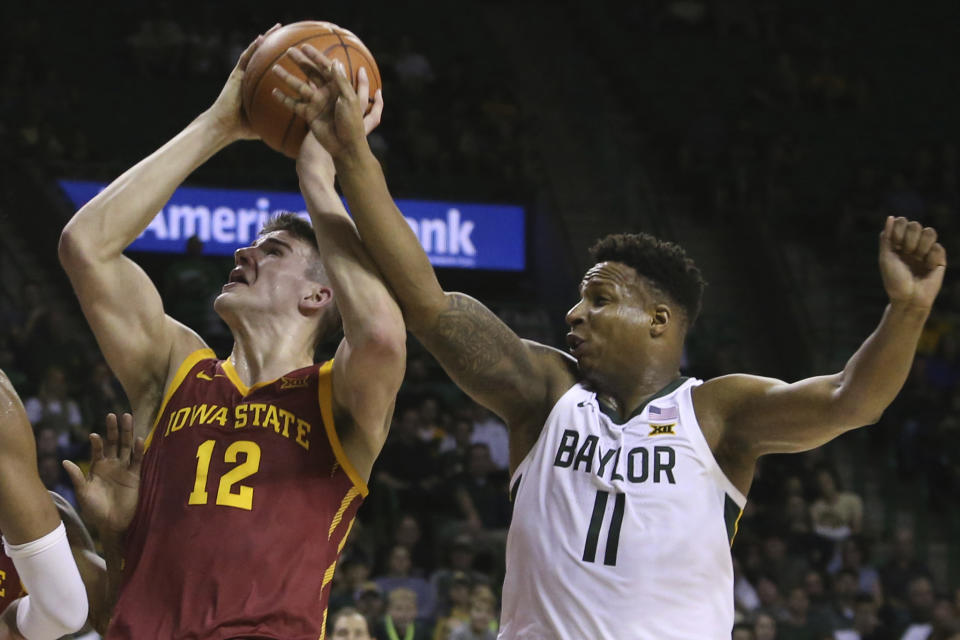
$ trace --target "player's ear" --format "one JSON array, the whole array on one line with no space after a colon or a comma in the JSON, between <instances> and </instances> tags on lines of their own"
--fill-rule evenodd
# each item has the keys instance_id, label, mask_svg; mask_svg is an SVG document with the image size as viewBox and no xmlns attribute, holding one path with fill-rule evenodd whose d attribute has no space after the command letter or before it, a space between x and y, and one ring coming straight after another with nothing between
<instances>
[{"instance_id":1,"label":"player's ear","mask_svg":"<svg viewBox=\"0 0 960 640\"><path fill-rule=\"evenodd\" d=\"M298 306L300 313L306 316L311 316L317 314L333 301L333 291L328 287L317 284L310 289L308 293L301 297Z\"/></svg>"},{"instance_id":2,"label":"player's ear","mask_svg":"<svg viewBox=\"0 0 960 640\"><path fill-rule=\"evenodd\" d=\"M668 305L660 303L654 306L652 313L650 315L650 333L651 337L659 337L665 333L672 319L672 311Z\"/></svg>"}]
</instances>

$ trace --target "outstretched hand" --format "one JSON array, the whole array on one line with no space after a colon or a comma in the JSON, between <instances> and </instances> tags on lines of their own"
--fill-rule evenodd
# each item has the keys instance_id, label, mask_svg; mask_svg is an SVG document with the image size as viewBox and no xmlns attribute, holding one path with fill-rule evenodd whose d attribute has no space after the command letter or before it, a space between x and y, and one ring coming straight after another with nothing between
<instances>
[{"instance_id":1,"label":"outstretched hand","mask_svg":"<svg viewBox=\"0 0 960 640\"><path fill-rule=\"evenodd\" d=\"M117 415L110 413L106 419L106 442L98 434L91 434L91 464L87 477L74 462L64 461L64 467L73 483L83 517L103 534L121 534L127 529L136 511L140 481L140 470L145 448L143 438L133 438L133 417L126 412L118 421Z\"/></svg>"},{"instance_id":2,"label":"outstretched hand","mask_svg":"<svg viewBox=\"0 0 960 640\"><path fill-rule=\"evenodd\" d=\"M306 80L301 80L278 65L273 66L273 70L292 91L293 95L288 95L279 89L273 89L273 96L288 109L305 120L314 136L334 159L349 151L355 150L366 144L366 135L379 124L383 109L382 91L377 90L369 113L365 114L369 101L369 81L365 68L361 67L358 72L356 92L341 62L331 60L310 45L306 45L289 49L289 55L306 76Z\"/></svg>"},{"instance_id":3,"label":"outstretched hand","mask_svg":"<svg viewBox=\"0 0 960 640\"><path fill-rule=\"evenodd\" d=\"M892 303L901 303L915 307L930 309L941 287L946 267L946 252L943 246L937 242L937 232L931 227L922 227L917 221L910 221L903 217L888 216L883 230L880 235L879 250L879 264L884 286Z\"/></svg>"},{"instance_id":4,"label":"outstretched hand","mask_svg":"<svg viewBox=\"0 0 960 640\"><path fill-rule=\"evenodd\" d=\"M221 92L208 112L230 141L245 139L255 139L259 137L250 127L242 107L241 87L244 74L252 56L265 37L280 27L278 22L263 34L259 35L245 50L239 58L237 63L231 72Z\"/></svg>"}]
</instances>

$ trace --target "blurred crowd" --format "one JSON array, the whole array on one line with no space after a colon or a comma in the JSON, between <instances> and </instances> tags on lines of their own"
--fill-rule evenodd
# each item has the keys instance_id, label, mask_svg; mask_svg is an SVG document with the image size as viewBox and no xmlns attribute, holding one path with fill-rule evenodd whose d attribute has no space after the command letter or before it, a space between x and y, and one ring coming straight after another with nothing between
<instances>
[{"instance_id":1,"label":"blurred crowd","mask_svg":"<svg viewBox=\"0 0 960 640\"><path fill-rule=\"evenodd\" d=\"M627 75L625 100L648 141L650 170L658 191L689 195L699 216L715 224L765 224L787 245L801 242L812 262L842 255L869 264L874 244L851 239L877 233L884 214L909 215L937 228L951 256L960 255L960 171L956 139L888 123L898 112L881 72L853 53L859 42L837 15L798 3L751 0L645 0L601 23L607 31L590 41L599 66ZM927 326L907 386L879 423L810 453L763 459L733 547L738 640L958 640L960 636L960 519L954 498L960 490L960 275L953 267ZM510 518L507 436L503 423L460 393L429 356L413 344L389 438L334 578L329 621L359 619L377 640L396 638L470 640L495 637L506 531ZM76 59L69 80L62 62L30 56L46 23L36 12L20 16L0 68L0 152L34 161L49 179L65 173L110 179L205 108L248 41L275 20L287 22L312 16L293 12L260 20L265 11L244 0L231 15L200 2L187 15L163 2L148 17L132 7L120 8L95 42L67 33L57 45ZM451 39L396 5L364 13L356 5L338 3L327 17L359 33L376 57L383 77L387 114L371 141L397 193L493 200L530 198L529 116L510 93L509 62L489 52L489 27L478 17L476 29ZM59 461L88 456L87 434L100 429L106 412L124 410L126 399L57 278L33 279L29 268L16 277L0 272L0 365L20 391L36 436L40 474L46 486L74 501ZM208 304L228 270L194 249L176 261L146 265L165 296L168 312L195 328L224 356L228 338ZM254 171L227 149L211 179L240 186L288 186L295 178L290 163L267 151ZM554 343L560 318L545 318L542 301L514 300L500 314L520 335ZM149 125L107 136L118 110L150 114ZM739 64L735 73L702 64L717 48ZM706 343L687 355L689 376L712 355ZM103 102L120 77L126 89L109 109ZM652 85L677 91L674 104L662 90L649 100ZM155 87L176 87L175 96L155 95ZM632 56L641 35L645 54Z\"/></svg>"}]
</instances>

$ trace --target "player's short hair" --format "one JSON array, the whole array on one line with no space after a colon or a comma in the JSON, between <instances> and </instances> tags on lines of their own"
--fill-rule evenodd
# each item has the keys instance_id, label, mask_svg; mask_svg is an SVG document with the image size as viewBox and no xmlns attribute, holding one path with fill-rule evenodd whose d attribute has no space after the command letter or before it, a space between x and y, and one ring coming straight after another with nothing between
<instances>
[{"instance_id":1,"label":"player's short hair","mask_svg":"<svg viewBox=\"0 0 960 640\"><path fill-rule=\"evenodd\" d=\"M259 237L277 231L286 231L307 243L315 249L319 248L313 228L310 223L291 212L279 212L266 222L258 234Z\"/></svg>"},{"instance_id":2,"label":"player's short hair","mask_svg":"<svg viewBox=\"0 0 960 640\"><path fill-rule=\"evenodd\" d=\"M692 326L700 312L702 296L706 283L694 262L679 244L659 239L647 233L610 234L598 241L588 250L595 263L610 261L622 263L632 268L655 288L680 305L685 315L688 328Z\"/></svg>"}]
</instances>

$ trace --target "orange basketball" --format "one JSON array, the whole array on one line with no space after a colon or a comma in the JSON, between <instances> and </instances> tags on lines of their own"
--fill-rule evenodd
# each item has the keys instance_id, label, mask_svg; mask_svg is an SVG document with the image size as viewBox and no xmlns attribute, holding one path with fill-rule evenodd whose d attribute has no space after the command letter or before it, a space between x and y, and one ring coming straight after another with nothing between
<instances>
[{"instance_id":1,"label":"orange basketball","mask_svg":"<svg viewBox=\"0 0 960 640\"><path fill-rule=\"evenodd\" d=\"M356 89L358 69L365 66L370 87L370 102L372 106L374 93L382 86L379 70L371 53L355 34L332 23L320 21L303 21L286 25L266 36L249 61L241 86L243 109L254 131L272 148L295 158L308 129L306 122L289 111L271 95L275 87L292 96L292 91L271 69L276 63L303 80L304 74L288 54L288 48L308 43L331 59L341 60Z\"/></svg>"}]
</instances>

